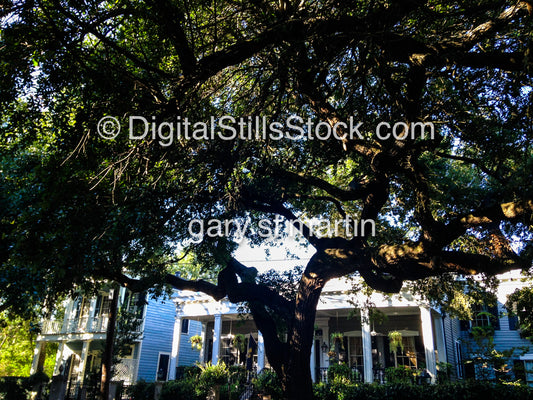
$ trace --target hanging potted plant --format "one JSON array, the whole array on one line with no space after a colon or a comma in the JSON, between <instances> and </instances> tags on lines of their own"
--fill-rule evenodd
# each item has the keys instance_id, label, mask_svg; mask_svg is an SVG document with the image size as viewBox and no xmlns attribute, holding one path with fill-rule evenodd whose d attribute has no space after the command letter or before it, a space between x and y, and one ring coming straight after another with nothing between
<instances>
[{"instance_id":1,"label":"hanging potted plant","mask_svg":"<svg viewBox=\"0 0 533 400\"><path fill-rule=\"evenodd\" d=\"M233 347L234 347L242 354L245 350L245 341L246 339L244 335L242 334L235 334L232 341Z\"/></svg>"},{"instance_id":2,"label":"hanging potted plant","mask_svg":"<svg viewBox=\"0 0 533 400\"><path fill-rule=\"evenodd\" d=\"M189 340L190 340L191 345L192 349L194 349L201 350L202 346L202 337L199 335L193 335L195 336L191 336Z\"/></svg>"},{"instance_id":3,"label":"hanging potted plant","mask_svg":"<svg viewBox=\"0 0 533 400\"><path fill-rule=\"evenodd\" d=\"M392 331L388 333L389 341L389 346L390 352L396 353L399 347L403 353L404 348L403 345L402 337L402 333L398 331Z\"/></svg>"},{"instance_id":4,"label":"hanging potted plant","mask_svg":"<svg viewBox=\"0 0 533 400\"><path fill-rule=\"evenodd\" d=\"M334 359L340 361L344 360L345 356L343 353L344 347L343 339L344 337L343 333L339 332L333 332L330 336L330 341L331 345L330 352L334 354Z\"/></svg>"},{"instance_id":5,"label":"hanging potted plant","mask_svg":"<svg viewBox=\"0 0 533 400\"><path fill-rule=\"evenodd\" d=\"M337 346L335 345L338 345L339 349L344 349L343 338L344 337L343 333L339 332L332 332L330 338L332 347L337 351Z\"/></svg>"}]
</instances>

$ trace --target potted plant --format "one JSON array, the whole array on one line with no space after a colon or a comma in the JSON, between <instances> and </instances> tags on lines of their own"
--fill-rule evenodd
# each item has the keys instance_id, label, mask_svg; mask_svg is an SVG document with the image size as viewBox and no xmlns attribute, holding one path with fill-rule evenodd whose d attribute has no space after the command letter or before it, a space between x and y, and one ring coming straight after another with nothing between
<instances>
[{"instance_id":1,"label":"potted plant","mask_svg":"<svg viewBox=\"0 0 533 400\"><path fill-rule=\"evenodd\" d=\"M398 331L392 331L388 333L389 341L389 346L390 352L396 353L399 347L403 353L404 348L403 345L402 337L402 333Z\"/></svg>"},{"instance_id":2,"label":"potted plant","mask_svg":"<svg viewBox=\"0 0 533 400\"><path fill-rule=\"evenodd\" d=\"M264 368L258 376L253 380L254 386L262 400L266 400L277 399L281 398L281 383L277 376L275 372Z\"/></svg>"},{"instance_id":3,"label":"potted plant","mask_svg":"<svg viewBox=\"0 0 533 400\"><path fill-rule=\"evenodd\" d=\"M217 400L220 398L220 386L228 382L229 375L229 371L225 363L220 361L214 365L209 361L205 366L199 365L201 371L200 375L198 379L199 386L208 394L207 397L208 399Z\"/></svg>"},{"instance_id":4,"label":"potted plant","mask_svg":"<svg viewBox=\"0 0 533 400\"><path fill-rule=\"evenodd\" d=\"M202 346L202 337L199 335L193 335L195 336L191 336L189 340L190 340L191 345L192 349L194 349L201 350Z\"/></svg>"},{"instance_id":5,"label":"potted plant","mask_svg":"<svg viewBox=\"0 0 533 400\"><path fill-rule=\"evenodd\" d=\"M336 342L337 343L340 345L340 348L344 348L343 343L343 337L344 337L343 333L339 332L334 332L330 335L332 346L335 346Z\"/></svg>"},{"instance_id":6,"label":"potted plant","mask_svg":"<svg viewBox=\"0 0 533 400\"><path fill-rule=\"evenodd\" d=\"M232 341L233 347L234 347L241 353L243 353L245 350L245 336L242 334L235 334Z\"/></svg>"}]
</instances>

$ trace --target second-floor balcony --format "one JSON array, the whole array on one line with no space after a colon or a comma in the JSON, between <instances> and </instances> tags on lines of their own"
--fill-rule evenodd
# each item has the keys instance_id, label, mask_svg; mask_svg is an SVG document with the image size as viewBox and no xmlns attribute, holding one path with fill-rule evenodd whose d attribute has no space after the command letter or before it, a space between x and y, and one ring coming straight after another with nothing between
<instances>
[{"instance_id":1,"label":"second-floor balcony","mask_svg":"<svg viewBox=\"0 0 533 400\"><path fill-rule=\"evenodd\" d=\"M41 327L41 334L44 335L72 334L77 333L105 333L108 325L108 315L102 315L91 318L87 317L75 318L70 318L65 321L57 320L44 320ZM138 324L138 329L136 330L140 332L142 324Z\"/></svg>"}]
</instances>

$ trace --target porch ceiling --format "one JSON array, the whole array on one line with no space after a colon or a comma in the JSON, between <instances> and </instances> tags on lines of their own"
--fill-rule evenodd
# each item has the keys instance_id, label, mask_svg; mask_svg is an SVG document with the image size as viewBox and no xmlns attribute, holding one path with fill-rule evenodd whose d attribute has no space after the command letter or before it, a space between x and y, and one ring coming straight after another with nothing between
<instances>
[{"instance_id":1,"label":"porch ceiling","mask_svg":"<svg viewBox=\"0 0 533 400\"><path fill-rule=\"evenodd\" d=\"M327 317L331 318L340 317L347 317L351 315L358 318L360 317L360 310L348 309L331 309L327 310L317 310L317 318L322 318ZM379 307L378 310L389 316L416 315L420 313L419 307L406 306L408 307Z\"/></svg>"},{"instance_id":2,"label":"porch ceiling","mask_svg":"<svg viewBox=\"0 0 533 400\"><path fill-rule=\"evenodd\" d=\"M339 309L317 310L316 318L326 318L347 317L351 314L353 318L360 318L360 312L361 311L347 308ZM409 306L404 307L379 307L378 310L389 316L419 315L420 311L419 307ZM183 318L186 318L202 322L210 322L214 320L214 315L204 315L200 316L188 316ZM222 314L222 321L241 321L243 317L238 314ZM252 320L251 315L249 320Z\"/></svg>"}]
</instances>

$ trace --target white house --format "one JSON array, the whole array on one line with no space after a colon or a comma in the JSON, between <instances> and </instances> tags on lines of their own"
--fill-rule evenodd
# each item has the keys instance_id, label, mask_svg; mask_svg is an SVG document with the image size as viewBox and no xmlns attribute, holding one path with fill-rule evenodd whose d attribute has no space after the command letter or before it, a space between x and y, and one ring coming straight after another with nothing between
<instances>
[{"instance_id":1,"label":"white house","mask_svg":"<svg viewBox=\"0 0 533 400\"><path fill-rule=\"evenodd\" d=\"M437 364L441 362L452 364L452 374L459 379L467 376L463 362L473 357L469 328L483 324L491 324L495 326L494 342L496 350L501 351L516 347L528 348L527 352L531 353L533 349L530 342L521 338L516 323L505 310L504 305L509 294L527 284L521 281L520 273L516 271L499 276L501 283L498 293L498 308L492 311L496 317L489 320L484 312L473 321L461 321L450 318L436 308L432 307L414 294L404 291L396 295L388 296L376 293L369 298L351 292L351 285L341 280L330 281L325 287L318 305L315 323L315 338L310 361L313 381L324 380L329 363L328 353L332 347L331 334L335 332L342 334L345 351L341 354L360 380L367 382L383 381L384 368L403 365L413 369L426 369L434 382L437 374ZM200 321L202 328L202 346L200 362L223 360L227 363L241 363L245 360L232 344L232 338L239 334L253 337L258 346L253 358L258 372L268 366L261 333L250 318L239 313L239 306L226 300L216 302L206 294L182 291L174 299L177 311L176 322L178 326L182 319ZM353 305L371 302L386 318L381 323L369 321L365 310ZM389 332L400 332L403 348L395 352L390 351ZM174 335L174 348L180 347L183 339L180 335ZM525 363L533 363L533 353L522 358ZM520 353L513 356L515 362L520 363ZM183 356L174 351L176 362Z\"/></svg>"},{"instance_id":2,"label":"white house","mask_svg":"<svg viewBox=\"0 0 533 400\"><path fill-rule=\"evenodd\" d=\"M403 365L415 369L423 367L435 378L437 362L447 360L442 318L438 310L433 309L406 291L391 297L375 293L370 299L357 299L371 301L377 309L387 316L385 321L379 325L370 321L363 310L354 308L353 302L356 298L350 292L350 285L337 279L327 284L322 294L318 307L315 323L315 338L310 361L313 380L317 381L323 378L329 365L330 335L335 332L342 333L345 351L341 354L364 381L371 382L380 377L385 367ZM232 347L232 339L236 334L252 335L258 346L254 356L258 373L268 364L265 354L262 336L251 319L246 319L239 313L238 306L227 301L215 302L210 297L199 293L181 292L175 298L177 313L177 321L184 318L201 322L203 343L200 358L201 362L224 360L229 363L242 362L242 356ZM388 334L391 330L402 333L403 351L393 353L389 352L389 341ZM175 335L174 342L176 347L181 338Z\"/></svg>"}]
</instances>

